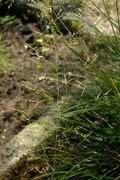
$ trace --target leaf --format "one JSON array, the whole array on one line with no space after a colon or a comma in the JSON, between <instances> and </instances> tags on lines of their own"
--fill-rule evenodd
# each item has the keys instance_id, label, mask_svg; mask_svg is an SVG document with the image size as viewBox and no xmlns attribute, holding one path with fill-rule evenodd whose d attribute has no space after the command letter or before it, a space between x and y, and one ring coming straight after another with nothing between
<instances>
[{"instance_id":1,"label":"leaf","mask_svg":"<svg viewBox=\"0 0 120 180\"><path fill-rule=\"evenodd\" d=\"M42 51L43 53L48 51L50 49L46 47L42 47Z\"/></svg>"},{"instance_id":2,"label":"leaf","mask_svg":"<svg viewBox=\"0 0 120 180\"><path fill-rule=\"evenodd\" d=\"M43 38L40 38L35 41L38 43L43 44Z\"/></svg>"}]
</instances>

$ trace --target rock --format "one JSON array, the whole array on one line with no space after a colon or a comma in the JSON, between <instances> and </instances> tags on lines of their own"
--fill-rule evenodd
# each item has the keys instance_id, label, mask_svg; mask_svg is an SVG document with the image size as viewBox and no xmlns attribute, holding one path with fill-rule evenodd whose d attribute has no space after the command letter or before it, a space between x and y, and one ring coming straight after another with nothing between
<instances>
[{"instance_id":1,"label":"rock","mask_svg":"<svg viewBox=\"0 0 120 180\"><path fill-rule=\"evenodd\" d=\"M89 18L93 23L93 27L94 31L98 32L99 30L99 35L103 35L114 36L116 33L116 35L120 33L119 28L118 18L119 19L117 12L117 5L119 10L120 5L120 1L114 1L116 0L110 1L105 1L103 4L103 1L97 0L90 1L84 0L85 7L84 10L85 17L89 17ZM106 9L107 7L107 11Z\"/></svg>"},{"instance_id":2,"label":"rock","mask_svg":"<svg viewBox=\"0 0 120 180\"><path fill-rule=\"evenodd\" d=\"M21 159L28 155L28 153L32 151L36 147L44 141L53 134L56 129L58 128L58 124L59 112L69 106L69 98L67 98L67 100L59 102L56 104L50 107L50 108L44 117L39 118L38 120L28 125L20 132L16 135L0 149L0 179L4 178L10 173L12 173L12 170L19 164L20 164Z\"/></svg>"},{"instance_id":3,"label":"rock","mask_svg":"<svg viewBox=\"0 0 120 180\"><path fill-rule=\"evenodd\" d=\"M57 14L57 21L59 25L58 25L60 29L61 30L66 33L69 31L73 33L76 32L81 35L89 35L96 36L107 35L111 36L115 35L115 33L119 34L120 32L118 20L119 18L117 14L117 13L116 1L114 1L106 2L107 10L108 11L107 13L105 9L104 3L99 0L95 0L91 1L85 0L81 1L75 0L65 0L67 1L57 0L55 3L55 0L53 0L53 9L55 10L55 14ZM117 6L120 7L120 1L117 1L118 5ZM109 18L110 16L112 24L112 26L109 19ZM65 27L65 25L68 29L67 32Z\"/></svg>"},{"instance_id":4,"label":"rock","mask_svg":"<svg viewBox=\"0 0 120 180\"><path fill-rule=\"evenodd\" d=\"M9 14L14 15L21 17L26 20L34 21L36 20L40 20L41 16L41 12L43 12L44 17L43 18L51 12L45 12L53 10L52 14L55 21L60 29L63 33L63 34L67 34L68 32L69 31L73 33L77 31L88 34L97 35L101 32L105 34L113 35L114 33L106 13L104 9L105 9L104 4L99 0L96 1L92 3L91 1L89 2L85 0L55 0L52 1L52 6L51 8L48 4L48 0L15 0L11 7L10 4L10 0L4 0L2 1L2 5L0 8L0 15L5 15L7 11ZM110 13L111 19L113 22L114 30L119 33L119 26L117 23L117 17L115 1L109 2L110 5L109 10L110 8ZM44 4L43 5L39 4L39 2ZM100 8L101 10L103 12L100 12Z\"/></svg>"}]
</instances>

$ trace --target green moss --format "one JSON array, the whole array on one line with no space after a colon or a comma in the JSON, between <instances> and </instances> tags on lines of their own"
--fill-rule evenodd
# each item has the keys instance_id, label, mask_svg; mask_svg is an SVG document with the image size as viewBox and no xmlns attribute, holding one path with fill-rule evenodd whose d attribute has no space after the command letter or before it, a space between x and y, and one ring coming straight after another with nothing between
<instances>
[{"instance_id":1,"label":"green moss","mask_svg":"<svg viewBox=\"0 0 120 180\"><path fill-rule=\"evenodd\" d=\"M2 74L8 71L12 68L12 65L10 61L10 55L8 54L2 41L0 39L0 74Z\"/></svg>"}]
</instances>

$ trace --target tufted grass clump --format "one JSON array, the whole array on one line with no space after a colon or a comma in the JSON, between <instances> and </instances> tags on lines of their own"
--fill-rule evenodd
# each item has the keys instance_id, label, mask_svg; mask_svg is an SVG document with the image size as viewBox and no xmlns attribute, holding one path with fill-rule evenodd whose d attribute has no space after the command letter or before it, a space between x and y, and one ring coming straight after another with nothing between
<instances>
[{"instance_id":1,"label":"tufted grass clump","mask_svg":"<svg viewBox=\"0 0 120 180\"><path fill-rule=\"evenodd\" d=\"M66 180L70 179L73 180L80 180L78 179L87 180L118 180L120 177L120 119L120 111L119 113L120 105L120 39L119 35L114 31L113 36L109 36L100 32L99 36L91 38L92 37L84 39L90 52L97 57L92 63L88 62L87 58L90 59L89 55L83 57L83 54L79 54L74 48L70 46L68 42L67 43L64 36L63 39L67 46L75 55L84 69L85 73L87 71L88 82L82 82L85 83L85 89L81 93L75 104L68 109L66 109L59 114L58 116L60 120L60 128L48 143L43 149L42 153L38 155L40 157L41 161L47 163L47 168L43 174L39 174L38 178L46 179L59 180L57 179ZM107 2L103 1L110 24L113 26L112 21L108 13L106 3Z\"/></svg>"},{"instance_id":2,"label":"tufted grass clump","mask_svg":"<svg viewBox=\"0 0 120 180\"><path fill-rule=\"evenodd\" d=\"M37 150L33 156L34 160L34 165L28 173L28 177L29 177L35 180L39 179L62 180L116 180L120 179L120 34L114 31L113 22L108 10L108 5L109 1L102 0L105 10L105 15L112 28L113 32L112 36L102 32L98 29L97 25L92 28L98 32L92 35L88 28L87 34L81 33L82 37L77 34L72 34L63 22L64 26L68 32L68 35L79 44L76 49L74 42L71 47L71 45L64 34L60 31L59 27L57 27L63 41L63 44L65 44L71 52L72 56L79 64L85 77L83 81L78 80L80 85L83 84L83 90L79 89L76 93L72 95L74 102L71 107L57 114L59 121L59 127L55 135L51 137L46 143ZM49 15L48 19L51 21L51 24L56 25L56 23L49 13L45 15ZM119 27L119 16L118 21L117 27ZM59 67L56 72L59 74ZM48 8L47 11L52 10ZM78 50L80 46L81 51ZM57 83L59 82L58 76ZM58 98L59 100L59 93Z\"/></svg>"}]
</instances>

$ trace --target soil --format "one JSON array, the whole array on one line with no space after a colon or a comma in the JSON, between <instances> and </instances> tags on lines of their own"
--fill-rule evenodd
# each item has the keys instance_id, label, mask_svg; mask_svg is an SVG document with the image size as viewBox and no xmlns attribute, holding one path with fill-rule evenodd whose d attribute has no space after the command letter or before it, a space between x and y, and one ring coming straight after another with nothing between
<instances>
[{"instance_id":1,"label":"soil","mask_svg":"<svg viewBox=\"0 0 120 180\"><path fill-rule=\"evenodd\" d=\"M35 48L38 48L36 44L34 44L38 35L33 31L38 31L37 24L33 23L23 23L21 19L17 19L9 25L8 24L1 26L2 35L3 37L4 43L10 55L10 60L14 67L10 71L2 75L1 74L0 87L0 142L0 146L7 141L15 134L23 128L28 122L32 115L33 119L37 118L37 115L33 115L32 112L40 103L42 108L46 100L40 95L36 93L38 93L36 90L39 85L39 76L45 71L38 72L40 71L36 68L37 60L37 56L34 55L35 51ZM31 44L33 49L30 48ZM40 109L39 114L40 116Z\"/></svg>"}]
</instances>

